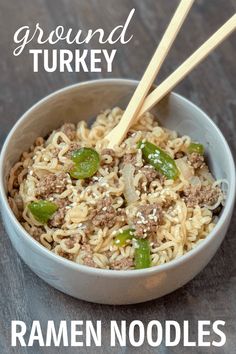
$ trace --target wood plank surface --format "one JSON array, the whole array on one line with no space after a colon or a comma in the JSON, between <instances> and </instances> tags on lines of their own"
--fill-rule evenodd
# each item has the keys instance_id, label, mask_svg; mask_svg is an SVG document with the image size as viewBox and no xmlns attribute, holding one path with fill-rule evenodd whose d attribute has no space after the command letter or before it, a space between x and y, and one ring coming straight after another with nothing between
<instances>
[{"instance_id":1,"label":"wood plank surface","mask_svg":"<svg viewBox=\"0 0 236 354\"><path fill-rule=\"evenodd\" d=\"M235 354L236 310L236 256L236 212L235 212L225 240L216 255L204 270L193 280L177 291L160 299L143 304L117 307L91 304L71 298L50 287L36 276L20 259L12 247L2 225L0 224L1 249L0 262L0 354L51 353L134 353L216 353ZM5 0L0 0L0 141L1 146L10 129L24 111L41 98L55 90L80 81L105 77L140 78L158 43L177 5L177 0ZM106 73L104 67L102 73L47 73L41 69L38 74L32 72L32 59L26 52L18 57L13 56L13 34L20 26L27 25L33 26L36 22L49 31L59 25L84 30L101 27L109 32L114 26L124 22L129 12L134 7L136 11L129 30L135 37L128 45L116 45L118 52L114 62L113 73ZM190 99L208 113L221 129L231 147L234 157L236 157L236 69L235 61L236 51L236 37L233 35L177 87L176 91ZM219 319L226 321L227 344L219 349L213 347L196 349L180 347L166 348L162 346L155 349L146 344L141 348L109 348L109 323L111 319L121 320L125 319L128 323L135 319L141 319L145 325L151 320L156 319L162 322L169 318L181 322L188 319L192 326L190 336L196 339L197 321L207 319L213 321ZM14 319L24 320L28 326L35 318L45 325L47 320L54 319L56 324L61 320L101 320L103 325L103 348L19 348L10 348L10 322ZM236 11L236 0L197 0L176 41L162 69L157 82L168 75ZM94 40L88 47L98 46ZM63 43L56 47L63 48ZM70 49L77 48L72 45Z\"/></svg>"}]
</instances>

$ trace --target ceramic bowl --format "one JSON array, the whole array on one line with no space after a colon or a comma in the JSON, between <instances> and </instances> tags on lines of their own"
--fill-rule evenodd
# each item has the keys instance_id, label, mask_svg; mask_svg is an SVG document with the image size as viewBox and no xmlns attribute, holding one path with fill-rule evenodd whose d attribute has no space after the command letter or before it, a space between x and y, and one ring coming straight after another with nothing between
<instances>
[{"instance_id":1,"label":"ceramic bowl","mask_svg":"<svg viewBox=\"0 0 236 354\"><path fill-rule=\"evenodd\" d=\"M63 122L69 121L90 120L102 110L110 107L119 106L124 109L138 82L131 80L111 79L85 82L64 88L44 98L27 111L17 122L9 134L2 149L0 163L0 189L2 217L5 227L13 245L24 262L41 278L52 286L67 294L77 298L93 302L107 304L129 304L142 302L160 297L173 291L187 283L203 269L215 254L226 234L233 210L235 193L235 168L233 160L228 144L220 131L210 118L198 107L178 94L173 93L163 100L154 110L161 124L168 128L176 130L180 135L189 135L195 140L201 141L206 146L206 155L211 169L216 178L222 178L228 181L227 199L217 224L211 233L197 247L181 257L163 265L153 267L148 269L121 271L97 269L77 264L56 255L45 248L31 237L16 219L7 201L6 182L10 167L18 160L21 152L27 150L37 136L44 136L54 129L58 128Z\"/></svg>"}]
</instances>

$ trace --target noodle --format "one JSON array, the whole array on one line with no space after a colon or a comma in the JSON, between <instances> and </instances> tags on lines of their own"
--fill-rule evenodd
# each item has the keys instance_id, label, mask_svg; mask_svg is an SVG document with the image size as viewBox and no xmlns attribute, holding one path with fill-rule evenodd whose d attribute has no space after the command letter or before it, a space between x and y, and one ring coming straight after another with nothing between
<instances>
[{"instance_id":1,"label":"noodle","mask_svg":"<svg viewBox=\"0 0 236 354\"><path fill-rule=\"evenodd\" d=\"M14 213L28 233L49 250L72 261L94 267L108 269L134 269L135 239L131 240L121 247L114 244L114 238L117 233L133 227L136 218L142 214L142 207L157 206L148 217L152 221L156 221L155 231L151 234L145 231L143 237L150 241L151 259L151 266L163 264L181 256L192 249L207 236L214 227L216 218L214 210L223 204L225 197L219 186L224 180L215 181L204 161L204 167L191 168L191 173L195 174L200 182L200 186L195 187L181 174L175 181L160 175L143 161L141 150L136 147L140 140L150 142L161 148L174 159L183 158L188 161L187 149L191 142L191 138L187 136L178 137L176 132L160 127L151 113L146 113L131 129L123 143L112 152L107 149L104 138L119 121L123 113L118 107L99 114L90 129L84 121L79 122L71 139L65 127L51 133L47 140L40 137L36 139L35 144L29 151L22 154L21 160L14 165L10 172L8 183L9 203ZM96 175L86 179L72 179L69 172L73 165L70 152L79 147L94 148L100 154L100 165ZM35 220L28 208L29 202L44 199L58 203L59 207L52 219L46 225ZM132 165L132 186L136 196L131 204L125 198L124 191L126 185L122 171L127 157ZM55 190L48 195L38 194L39 185L50 176L62 173ZM218 199L190 204L188 199L198 196L196 188L205 188L207 196L212 190ZM150 180L152 174L156 176ZM160 222L156 215L160 216Z\"/></svg>"}]
</instances>

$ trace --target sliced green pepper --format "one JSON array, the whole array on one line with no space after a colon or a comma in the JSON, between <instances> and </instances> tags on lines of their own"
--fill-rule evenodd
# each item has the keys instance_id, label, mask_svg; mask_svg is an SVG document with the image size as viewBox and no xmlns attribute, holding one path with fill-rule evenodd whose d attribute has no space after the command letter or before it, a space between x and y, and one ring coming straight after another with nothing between
<instances>
[{"instance_id":1,"label":"sliced green pepper","mask_svg":"<svg viewBox=\"0 0 236 354\"><path fill-rule=\"evenodd\" d=\"M114 245L121 247L127 245L129 242L134 236L134 230L132 229L127 229L123 231L122 232L117 234L114 240Z\"/></svg>"},{"instance_id":2,"label":"sliced green pepper","mask_svg":"<svg viewBox=\"0 0 236 354\"><path fill-rule=\"evenodd\" d=\"M176 179L179 175L179 171L175 163L174 159L173 159L165 152L161 149L155 145L149 142L139 142L138 147L141 149L143 157L145 160L147 162L151 165L159 172L169 179Z\"/></svg>"},{"instance_id":3,"label":"sliced green pepper","mask_svg":"<svg viewBox=\"0 0 236 354\"><path fill-rule=\"evenodd\" d=\"M72 178L78 179L82 179L92 177L97 171L99 167L100 161L99 155L94 149L85 147L77 150L73 151L71 158L74 163L74 167L70 170L70 174Z\"/></svg>"},{"instance_id":4,"label":"sliced green pepper","mask_svg":"<svg viewBox=\"0 0 236 354\"><path fill-rule=\"evenodd\" d=\"M138 269L148 268L151 266L150 249L149 243L148 240L144 239L138 239L134 237L134 234L135 230L133 229L127 229L117 234L114 240L114 245L121 247L127 245L131 239L135 239L135 253L134 258L135 268Z\"/></svg>"},{"instance_id":5,"label":"sliced green pepper","mask_svg":"<svg viewBox=\"0 0 236 354\"><path fill-rule=\"evenodd\" d=\"M192 142L188 147L187 151L190 153L197 153L201 155L204 155L204 146L202 144L198 143L196 143Z\"/></svg>"},{"instance_id":6,"label":"sliced green pepper","mask_svg":"<svg viewBox=\"0 0 236 354\"><path fill-rule=\"evenodd\" d=\"M45 223L51 218L53 214L57 211L58 207L55 203L45 200L37 200L39 201L31 202L28 206L28 208L35 219L41 223Z\"/></svg>"},{"instance_id":7,"label":"sliced green pepper","mask_svg":"<svg viewBox=\"0 0 236 354\"><path fill-rule=\"evenodd\" d=\"M138 269L149 268L151 265L150 248L149 243L147 239L136 239L135 253L134 258L135 268Z\"/></svg>"}]
</instances>

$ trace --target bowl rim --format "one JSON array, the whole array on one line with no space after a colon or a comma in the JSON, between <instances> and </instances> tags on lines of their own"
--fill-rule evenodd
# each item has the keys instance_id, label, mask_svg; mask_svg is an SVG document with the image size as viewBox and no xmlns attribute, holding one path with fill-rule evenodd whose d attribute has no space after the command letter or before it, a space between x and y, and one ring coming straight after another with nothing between
<instances>
[{"instance_id":1,"label":"bowl rim","mask_svg":"<svg viewBox=\"0 0 236 354\"><path fill-rule=\"evenodd\" d=\"M232 182L229 186L227 199L221 215L216 225L206 238L200 242L197 246L180 257L163 264L144 269L132 270L115 270L95 268L80 264L66 259L54 253L46 248L37 241L27 232L16 218L8 202L4 186L3 171L6 151L13 135L20 127L23 122L27 120L28 116L34 109L43 104L55 96L63 92L72 90L75 88L85 86L98 86L101 84L123 84L131 86L136 86L139 81L131 79L113 78L103 79L85 81L66 86L49 94L38 101L32 106L18 119L9 132L2 147L0 158L0 193L1 201L4 205L10 221L14 226L19 234L30 247L36 250L43 256L50 259L55 262L68 268L99 277L103 276L109 278L115 277L120 278L139 277L156 274L173 268L186 262L193 257L200 254L203 249L215 238L222 227L231 215L234 204L236 189L236 177L234 160L231 151L227 142L220 130L207 114L203 110L186 98L179 94L172 92L175 97L199 112L211 125L213 129L215 129L222 140L228 153L228 157Z\"/></svg>"}]
</instances>

